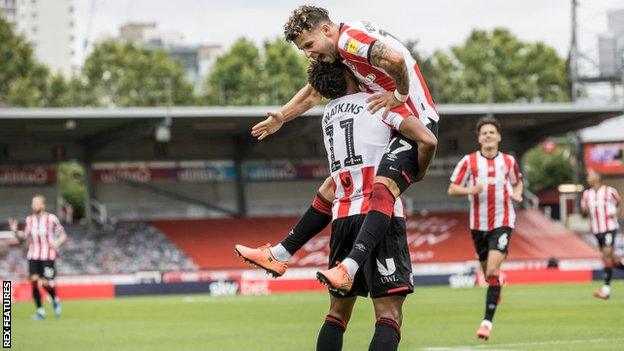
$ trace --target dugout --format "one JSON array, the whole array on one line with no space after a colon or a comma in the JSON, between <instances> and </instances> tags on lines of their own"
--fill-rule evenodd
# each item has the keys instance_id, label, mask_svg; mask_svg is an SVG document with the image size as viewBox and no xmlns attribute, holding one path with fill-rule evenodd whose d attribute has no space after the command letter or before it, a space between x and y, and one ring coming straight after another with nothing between
<instances>
[{"instance_id":1,"label":"dugout","mask_svg":"<svg viewBox=\"0 0 624 351\"><path fill-rule=\"evenodd\" d=\"M326 159L319 125L323 107L313 108L307 115L285 125L280 132L261 142L254 140L249 133L251 126L264 118L265 112L276 108L269 106L246 107L172 107L98 109L81 108L17 109L0 107L0 168L51 167L64 160L77 160L83 163L87 171L88 201L108 216L124 219L171 218L191 218L221 216L289 215L302 212L308 205L321 180L327 175ZM415 209L457 209L466 207L466 201L445 196L449 174L459 158L477 147L474 128L476 120L485 115L492 115L501 121L503 132L502 150L519 155L544 138L594 125L622 113L622 105L609 103L590 104L555 103L551 104L502 104L440 105L441 120L438 155L429 175L423 183L413 187L406 194ZM10 184L0 186L0 220L4 220L14 208L24 207L34 190Z\"/></svg>"}]
</instances>

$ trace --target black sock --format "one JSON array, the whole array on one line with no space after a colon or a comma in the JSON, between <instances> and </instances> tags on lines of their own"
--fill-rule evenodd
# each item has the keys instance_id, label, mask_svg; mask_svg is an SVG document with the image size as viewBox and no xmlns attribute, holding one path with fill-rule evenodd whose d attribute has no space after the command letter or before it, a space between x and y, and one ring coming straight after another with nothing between
<instances>
[{"instance_id":1,"label":"black sock","mask_svg":"<svg viewBox=\"0 0 624 351\"><path fill-rule=\"evenodd\" d=\"M380 183L373 184L371 195L369 201L369 210L357 236L351 251L347 256L357 262L361 267L371 253L373 249L386 234L391 224L395 199L393 195L387 187Z\"/></svg>"},{"instance_id":2,"label":"black sock","mask_svg":"<svg viewBox=\"0 0 624 351\"><path fill-rule=\"evenodd\" d=\"M612 278L613 272L613 268L609 266L610 267L605 267L604 269L603 278L604 276L605 285L610 285Z\"/></svg>"},{"instance_id":3,"label":"black sock","mask_svg":"<svg viewBox=\"0 0 624 351\"><path fill-rule=\"evenodd\" d=\"M31 282L33 299L35 303L37 308L41 308L42 306L41 299L41 295L38 287L38 283L36 282Z\"/></svg>"},{"instance_id":4,"label":"black sock","mask_svg":"<svg viewBox=\"0 0 624 351\"><path fill-rule=\"evenodd\" d=\"M43 285L44 289L48 292L49 296L54 300L56 297L56 292L54 287L49 285Z\"/></svg>"},{"instance_id":5,"label":"black sock","mask_svg":"<svg viewBox=\"0 0 624 351\"><path fill-rule=\"evenodd\" d=\"M369 351L390 351L397 350L400 339L400 326L394 321L390 319L386 318L380 318L376 323L375 332L372 340L369 346Z\"/></svg>"},{"instance_id":6,"label":"black sock","mask_svg":"<svg viewBox=\"0 0 624 351\"><path fill-rule=\"evenodd\" d=\"M366 216L358 234L356 240L348 257L356 261L360 267L362 266L373 250L386 233L391 223L391 217L381 212L375 211L370 211Z\"/></svg>"},{"instance_id":7,"label":"black sock","mask_svg":"<svg viewBox=\"0 0 624 351\"><path fill-rule=\"evenodd\" d=\"M489 286L488 287L486 298L486 304L485 315L484 319L492 322L496 308L500 298L501 288L498 276L488 276L487 281Z\"/></svg>"},{"instance_id":8,"label":"black sock","mask_svg":"<svg viewBox=\"0 0 624 351\"><path fill-rule=\"evenodd\" d=\"M281 243L282 246L292 255L293 255L314 236L319 233L330 223L332 218L331 209L331 202L325 199L319 194L317 194L312 204L304 214L291 232Z\"/></svg>"},{"instance_id":9,"label":"black sock","mask_svg":"<svg viewBox=\"0 0 624 351\"><path fill-rule=\"evenodd\" d=\"M327 315L324 323L319 333L317 341L316 351L339 351L342 349L343 341L343 336L346 329L346 323L338 318L328 315Z\"/></svg>"}]
</instances>

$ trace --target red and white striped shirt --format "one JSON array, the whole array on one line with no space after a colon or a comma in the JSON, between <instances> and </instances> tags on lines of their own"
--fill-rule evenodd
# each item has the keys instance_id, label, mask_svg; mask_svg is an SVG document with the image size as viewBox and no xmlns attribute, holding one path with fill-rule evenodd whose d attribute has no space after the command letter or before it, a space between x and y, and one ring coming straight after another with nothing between
<instances>
[{"instance_id":1,"label":"red and white striped shirt","mask_svg":"<svg viewBox=\"0 0 624 351\"><path fill-rule=\"evenodd\" d=\"M582 200L582 206L587 209L589 213L592 233L596 234L616 230L619 228L617 217L617 207L621 199L621 198L616 189L609 186L603 185L597 189L589 188L583 192Z\"/></svg>"},{"instance_id":2,"label":"red and white striped shirt","mask_svg":"<svg viewBox=\"0 0 624 351\"><path fill-rule=\"evenodd\" d=\"M412 112L416 116L426 125L432 121L439 121L439 115L429 91L416 62L407 48L395 37L372 23L364 21L355 21L340 25L337 51L343 59L343 63L350 69L366 91L372 93L393 91L397 88L394 80L384 69L372 66L369 57L372 45L375 41L379 41L403 54L408 71L409 79L409 97L406 103Z\"/></svg>"},{"instance_id":3,"label":"red and white striped shirt","mask_svg":"<svg viewBox=\"0 0 624 351\"><path fill-rule=\"evenodd\" d=\"M383 110L379 110L372 116L366 108L367 104L366 99L371 95L366 93L358 93L349 95L330 101L325 107L322 123L324 142L328 157L330 171L333 181L335 196L332 208L332 219L367 213L376 171L391 136L391 129L398 129L401 122L410 113L404 108L401 113L391 112L386 119L382 120ZM394 216L403 217L404 213L401 201L398 197L394 207Z\"/></svg>"},{"instance_id":4,"label":"red and white striped shirt","mask_svg":"<svg viewBox=\"0 0 624 351\"><path fill-rule=\"evenodd\" d=\"M32 260L54 260L58 258L58 252L51 247L51 242L57 239L57 237L64 229L57 217L53 214L46 212L42 212L40 216L34 214L27 217L24 233L30 242L27 255L27 259Z\"/></svg>"},{"instance_id":5,"label":"red and white striped shirt","mask_svg":"<svg viewBox=\"0 0 624 351\"><path fill-rule=\"evenodd\" d=\"M470 230L491 231L497 228L505 226L514 228L515 222L515 213L511 198L512 186L522 179L522 175L519 170L519 166L513 156L500 152L491 160L483 156L479 150L463 157L456 166L450 179L451 183L462 186L481 184L483 188L481 193L474 195L468 195L470 203Z\"/></svg>"}]
</instances>

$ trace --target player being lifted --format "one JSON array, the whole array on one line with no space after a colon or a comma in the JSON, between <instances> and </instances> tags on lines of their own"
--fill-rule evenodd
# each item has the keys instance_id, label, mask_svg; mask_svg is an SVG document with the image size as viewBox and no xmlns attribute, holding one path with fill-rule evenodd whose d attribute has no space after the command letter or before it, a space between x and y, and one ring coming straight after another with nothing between
<instances>
[{"instance_id":1,"label":"player being lifted","mask_svg":"<svg viewBox=\"0 0 624 351\"><path fill-rule=\"evenodd\" d=\"M488 285L486 300L485 316L477 333L478 337L487 340L491 335L493 317L501 295L501 285L499 280L500 268L507 254L512 232L515 222L515 213L512 200L518 202L522 201L523 184L522 177L517 163L513 156L500 152L499 145L501 141L500 126L499 121L491 117L484 117L477 122L476 129L480 150L465 156L460 160L452 174L448 193L453 196L467 196L470 202L470 228L475 249Z\"/></svg>"},{"instance_id":2,"label":"player being lifted","mask_svg":"<svg viewBox=\"0 0 624 351\"><path fill-rule=\"evenodd\" d=\"M395 108L406 108L434 133L422 133L412 139L397 132L388 146L387 153L382 159L371 189L370 209L351 252L343 262L334 268L316 273L319 280L343 292L350 290L353 278L391 223L391 209L397 197L412 183L421 180L435 153L438 115L425 83L414 60L408 50L393 36L371 23L361 21L339 24L330 21L327 10L312 6L301 6L294 10L284 28L285 39L294 42L310 59L330 63L337 60L346 65L366 92L371 93L367 100L367 108L372 114L383 108L384 118ZM342 211L350 211L350 202L333 196L333 181L329 177L321 186L311 206L286 238L274 248L269 245L255 249L237 245L237 252L246 260L255 264L276 276L283 274L287 267L286 263L292 255L331 221L331 202L338 202ZM268 113L268 118L253 127L251 134L261 140L280 129L283 124L299 116L319 102L322 96L308 83L286 104L278 111Z\"/></svg>"},{"instance_id":3,"label":"player being lifted","mask_svg":"<svg viewBox=\"0 0 624 351\"><path fill-rule=\"evenodd\" d=\"M614 267L622 269L622 264L621 260L615 260L614 251L616 234L619 226L618 221L618 206L621 201L621 197L615 188L602 184L601 175L593 169L588 169L586 178L589 188L585 190L582 197L581 206L583 212L589 215L592 233L595 235L601 251L604 267L604 286L592 294L596 297L607 300L610 296L610 286Z\"/></svg>"},{"instance_id":4,"label":"player being lifted","mask_svg":"<svg viewBox=\"0 0 624 351\"><path fill-rule=\"evenodd\" d=\"M37 195L32 198L31 204L32 210L32 214L26 218L24 232L18 232L18 223L16 219L9 220L10 229L20 241L29 240L29 246L27 256L29 267L29 277L31 282L33 299L37 308L33 319L38 320L43 319L47 316L42 306L41 295L39 289L39 281L51 298L55 315L59 317L61 313L61 304L55 288L54 281L56 274L55 261L58 257L58 249L66 240L67 236L59 220L55 215L45 211L45 197L41 195Z\"/></svg>"},{"instance_id":5,"label":"player being lifted","mask_svg":"<svg viewBox=\"0 0 624 351\"><path fill-rule=\"evenodd\" d=\"M320 62L310 64L308 82L323 96L332 100L327 104L321 121L326 152L330 167L331 177L336 185L335 196L342 200L332 203L333 218L330 243L329 267L344 259L353 245L373 201L370 197L377 167L384 153L391 136L391 129L400 129L402 124L413 122L420 123L405 110L389 113L383 118L381 110L373 114L366 110L366 100L370 95L359 91L357 82L344 65L336 62L331 64ZM369 350L397 350L400 337L400 326L402 322L402 305L407 294L413 291L411 264L406 235L406 226L400 199L396 199L390 209L391 223L355 277L353 286L344 295L330 288L330 309L317 339L317 351L341 350L342 346L342 337L350 317L357 296L366 296L370 293L374 305L376 320L375 331ZM343 205L348 201L350 206Z\"/></svg>"}]
</instances>

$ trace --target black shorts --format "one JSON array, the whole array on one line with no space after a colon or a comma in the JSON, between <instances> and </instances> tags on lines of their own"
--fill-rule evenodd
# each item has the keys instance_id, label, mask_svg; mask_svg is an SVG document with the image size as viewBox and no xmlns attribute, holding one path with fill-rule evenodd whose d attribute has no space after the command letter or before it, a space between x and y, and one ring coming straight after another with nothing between
<instances>
[{"instance_id":1,"label":"black shorts","mask_svg":"<svg viewBox=\"0 0 624 351\"><path fill-rule=\"evenodd\" d=\"M602 233L595 234L595 236L598 242L600 249L602 249L605 247L615 247L616 230L612 230L614 231L610 231Z\"/></svg>"},{"instance_id":2,"label":"black shorts","mask_svg":"<svg viewBox=\"0 0 624 351\"><path fill-rule=\"evenodd\" d=\"M509 227L500 227L490 231L483 231L471 230L472 237L476 252L480 261L487 261L489 250L497 250L505 254L507 254L513 228Z\"/></svg>"},{"instance_id":3,"label":"black shorts","mask_svg":"<svg viewBox=\"0 0 624 351\"><path fill-rule=\"evenodd\" d=\"M402 194L414 180L419 170L418 159L418 152L417 143L405 137L397 131L395 131L381 160L377 172L376 176L383 176L392 179L397 185ZM426 127L431 130L436 137L438 136L438 126L437 122L430 120Z\"/></svg>"},{"instance_id":4,"label":"black shorts","mask_svg":"<svg viewBox=\"0 0 624 351\"><path fill-rule=\"evenodd\" d=\"M29 266L29 276L35 275L39 275L40 278L48 280L52 280L56 277L55 260L28 260Z\"/></svg>"},{"instance_id":5,"label":"black shorts","mask_svg":"<svg viewBox=\"0 0 624 351\"><path fill-rule=\"evenodd\" d=\"M413 292L413 282L411 262L406 235L406 223L404 218L393 217L389 230L373 250L370 256L356 274L352 290L345 295L329 292L334 296L339 297L366 296L370 293L372 298L394 295L406 295ZM335 219L333 222L330 243L329 268L335 266L336 262L344 260L349 254L365 218L364 214Z\"/></svg>"}]
</instances>

